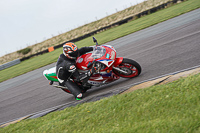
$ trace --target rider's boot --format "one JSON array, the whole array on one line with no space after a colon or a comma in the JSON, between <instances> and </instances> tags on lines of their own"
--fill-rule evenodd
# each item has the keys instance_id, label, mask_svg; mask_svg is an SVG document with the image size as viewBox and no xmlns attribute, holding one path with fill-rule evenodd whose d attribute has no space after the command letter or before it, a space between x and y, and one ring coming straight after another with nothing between
<instances>
[{"instance_id":1,"label":"rider's boot","mask_svg":"<svg viewBox=\"0 0 200 133\"><path fill-rule=\"evenodd\" d=\"M77 84L70 80L68 80L64 82L65 85L68 89L74 96L76 100L81 100L83 96L81 90Z\"/></svg>"},{"instance_id":2,"label":"rider's boot","mask_svg":"<svg viewBox=\"0 0 200 133\"><path fill-rule=\"evenodd\" d=\"M82 98L82 93L81 93L76 96L76 100L81 100Z\"/></svg>"}]
</instances>

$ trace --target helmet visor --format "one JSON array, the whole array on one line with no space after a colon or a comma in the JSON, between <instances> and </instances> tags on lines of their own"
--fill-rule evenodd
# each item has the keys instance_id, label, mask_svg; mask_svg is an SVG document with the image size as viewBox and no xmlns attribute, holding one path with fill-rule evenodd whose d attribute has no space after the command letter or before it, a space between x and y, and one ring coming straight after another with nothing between
<instances>
[{"instance_id":1,"label":"helmet visor","mask_svg":"<svg viewBox=\"0 0 200 133\"><path fill-rule=\"evenodd\" d=\"M69 52L69 56L74 57L78 57L78 50L75 51L70 53Z\"/></svg>"}]
</instances>

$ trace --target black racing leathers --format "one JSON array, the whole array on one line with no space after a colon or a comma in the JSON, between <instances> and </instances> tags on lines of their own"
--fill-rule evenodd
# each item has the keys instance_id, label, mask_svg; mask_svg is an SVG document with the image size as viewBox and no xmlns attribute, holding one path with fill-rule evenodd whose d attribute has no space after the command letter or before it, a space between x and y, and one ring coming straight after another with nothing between
<instances>
[{"instance_id":1,"label":"black racing leathers","mask_svg":"<svg viewBox=\"0 0 200 133\"><path fill-rule=\"evenodd\" d=\"M79 88L77 84L76 84L70 80L68 79L71 78L79 79L80 74L79 73L77 69L76 68L76 60L67 58L64 54L61 54L59 58L58 59L56 66L56 74L60 83L63 85L65 85L69 90L75 97L75 98L81 93L81 89ZM79 49L78 48L77 57L82 55L93 50L93 47L83 47Z\"/></svg>"}]
</instances>

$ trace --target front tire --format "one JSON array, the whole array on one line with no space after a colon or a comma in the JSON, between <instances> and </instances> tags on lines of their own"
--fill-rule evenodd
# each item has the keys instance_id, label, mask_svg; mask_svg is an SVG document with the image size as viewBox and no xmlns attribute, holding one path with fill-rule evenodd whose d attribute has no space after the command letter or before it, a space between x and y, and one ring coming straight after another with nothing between
<instances>
[{"instance_id":1,"label":"front tire","mask_svg":"<svg viewBox=\"0 0 200 133\"><path fill-rule=\"evenodd\" d=\"M141 72L141 66L135 61L127 58L123 58L123 60L121 64L117 66L118 68L124 71L126 71L126 73L123 73L113 69L113 72L117 75L121 77L127 78L131 78L139 76Z\"/></svg>"}]
</instances>

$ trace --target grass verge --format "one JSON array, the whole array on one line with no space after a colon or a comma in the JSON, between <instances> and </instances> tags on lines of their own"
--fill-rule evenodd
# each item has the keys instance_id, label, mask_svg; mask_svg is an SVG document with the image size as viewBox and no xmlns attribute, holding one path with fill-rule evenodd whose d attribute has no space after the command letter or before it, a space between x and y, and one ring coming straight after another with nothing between
<instances>
[{"instance_id":1,"label":"grass verge","mask_svg":"<svg viewBox=\"0 0 200 133\"><path fill-rule=\"evenodd\" d=\"M49 132L47 133L60 132L62 133L67 132L80 132L87 133L100 132L118 132L122 133L127 132L138 133L151 132L166 133L164 132L178 133L189 132L195 133L200 132L200 81L200 73L186 78L182 78L178 80L168 84L164 85L158 85L134 91L130 93L126 94L112 96L112 97L103 99L99 101L81 104L75 107L69 107L64 110L51 113L41 118L24 120L18 123L10 125L6 127L0 129L0 132L8 133L15 132L24 132L22 133L31 132Z\"/></svg>"},{"instance_id":2,"label":"grass verge","mask_svg":"<svg viewBox=\"0 0 200 133\"><path fill-rule=\"evenodd\" d=\"M98 40L100 44L102 44L113 40L129 34L140 30L156 24L164 21L182 14L198 8L200 7L200 3L199 0L188 0L188 1L178 4L168 8L149 15L143 17L125 24L97 34L95 36ZM61 48L59 48L52 52L32 58L19 64L9 68L0 71L0 82L4 81L6 80L20 75L36 69L54 62L56 62L56 61L58 57L62 52ZM92 45L93 45L93 43L91 37L90 37L75 43L80 47Z\"/></svg>"}]
</instances>

